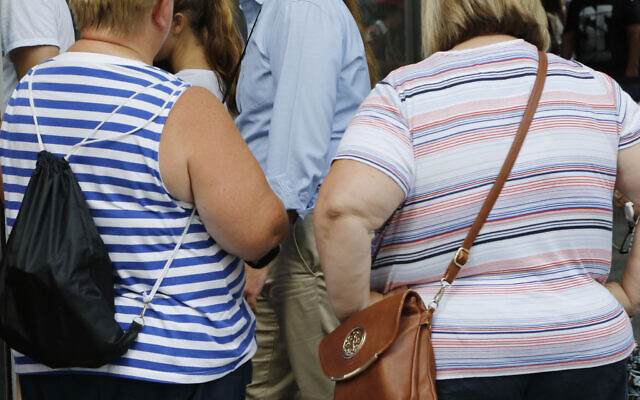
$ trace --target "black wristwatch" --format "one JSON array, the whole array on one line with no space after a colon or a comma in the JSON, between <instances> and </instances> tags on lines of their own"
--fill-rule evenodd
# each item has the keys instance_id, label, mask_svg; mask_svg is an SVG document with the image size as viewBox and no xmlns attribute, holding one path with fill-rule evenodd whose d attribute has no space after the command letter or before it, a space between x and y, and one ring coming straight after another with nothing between
<instances>
[{"instance_id":1,"label":"black wristwatch","mask_svg":"<svg viewBox=\"0 0 640 400\"><path fill-rule=\"evenodd\" d=\"M280 251L280 245L279 245L270 250L266 255L259 259L255 261L245 261L247 265L255 269L259 269L263 268L276 258Z\"/></svg>"}]
</instances>

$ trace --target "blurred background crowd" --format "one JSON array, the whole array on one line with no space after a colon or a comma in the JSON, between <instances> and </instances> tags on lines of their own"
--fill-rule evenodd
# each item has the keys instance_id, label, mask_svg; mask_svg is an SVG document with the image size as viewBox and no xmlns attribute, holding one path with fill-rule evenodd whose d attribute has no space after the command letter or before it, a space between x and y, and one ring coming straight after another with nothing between
<instances>
[{"instance_id":1,"label":"blurred background crowd","mask_svg":"<svg viewBox=\"0 0 640 400\"><path fill-rule=\"evenodd\" d=\"M214 9L200 10L193 6L198 3L186 0L175 0L173 24L166 41L155 60L155 64L196 86L205 87L226 105L227 110L233 118L242 113L235 99L245 99L245 110L251 111L249 98L260 89L245 82L244 94L234 78L241 59L241 53L260 15L248 7L242 7L238 0L218 3L235 8L233 15L224 9L227 24L208 26L214 20L210 16L224 11ZM540 0L547 13L548 28L551 40L549 51L568 59L573 59L614 78L636 102L640 101L640 0ZM423 56L420 0L355 0L359 9L363 37L376 62L369 62L368 69L373 84L400 67L421 61ZM4 28L9 25L7 13L1 13L3 51L2 113L18 81L34 65L65 51L79 37L73 28L73 22L62 1L51 1L51 14L55 15L57 26L45 42L22 41L8 35ZM629 200L617 192L615 200L613 243L614 252L611 279L619 281L638 213L636 206L625 219L624 209ZM8 349L4 349L0 366L0 393L6 393L11 384L9 369L10 358ZM258 115L262 104L257 104L254 113L249 112L235 120L240 131L252 132L249 116ZM285 202L285 207L292 221L304 216L299 207L291 207ZM45 24L39 24L37 17L21 15L32 28L44 28ZM202 47L203 42L208 53L191 57L186 54L198 54L187 50L193 45ZM245 71L241 78L260 82L258 78ZM368 82L362 79L360 83L364 94L369 91ZM262 306L254 299L248 302L254 311ZM216 41L207 32L216 32L215 38L226 38ZM636 339L640 337L636 322L634 326ZM249 54L249 62L255 62L255 55ZM308 220L307 229L312 231L312 221ZM295 250L301 252L294 237ZM16 0L0 0L1 4ZM264 309L258 315L268 315ZM305 199L310 205L314 200ZM257 37L264 33L258 30Z\"/></svg>"}]
</instances>

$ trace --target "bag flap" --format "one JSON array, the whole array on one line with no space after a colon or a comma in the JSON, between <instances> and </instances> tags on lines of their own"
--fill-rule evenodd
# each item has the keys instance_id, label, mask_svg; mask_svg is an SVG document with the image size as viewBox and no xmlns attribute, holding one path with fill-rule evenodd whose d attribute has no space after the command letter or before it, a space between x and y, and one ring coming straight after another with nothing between
<instances>
[{"instance_id":1,"label":"bag flap","mask_svg":"<svg viewBox=\"0 0 640 400\"><path fill-rule=\"evenodd\" d=\"M319 356L322 369L326 376L335 381L345 380L357 375L367 369L384 351L390 347L397 335L400 320L404 304L413 298L418 300L415 304L425 310L418 292L409 290L402 293L388 297L354 314L323 339L319 347Z\"/></svg>"}]
</instances>

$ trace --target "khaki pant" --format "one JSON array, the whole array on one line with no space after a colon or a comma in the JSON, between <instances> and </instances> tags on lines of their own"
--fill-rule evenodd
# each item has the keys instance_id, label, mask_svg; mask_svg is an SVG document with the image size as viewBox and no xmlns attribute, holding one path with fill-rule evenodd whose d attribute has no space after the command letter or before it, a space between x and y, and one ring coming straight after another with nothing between
<instances>
[{"instance_id":1,"label":"khaki pant","mask_svg":"<svg viewBox=\"0 0 640 400\"><path fill-rule=\"evenodd\" d=\"M337 327L338 323L330 306L315 244L315 238L313 232L313 219L310 214L303 220L298 220L291 229L289 236L285 241L278 257L272 262L266 284L258 299L258 310L256 332L258 343L258 351L252 360L254 369L253 380L247 389L247 399L256 400L305 399L333 399L333 383L323 375L318 358L318 346L323 337Z\"/></svg>"}]
</instances>

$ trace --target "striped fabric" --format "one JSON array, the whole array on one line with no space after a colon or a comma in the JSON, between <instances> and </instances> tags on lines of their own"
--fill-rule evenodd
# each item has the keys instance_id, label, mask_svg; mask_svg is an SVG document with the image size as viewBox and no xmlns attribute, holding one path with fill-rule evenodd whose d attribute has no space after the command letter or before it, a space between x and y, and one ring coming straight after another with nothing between
<instances>
[{"instance_id":1,"label":"striped fabric","mask_svg":"<svg viewBox=\"0 0 640 400\"><path fill-rule=\"evenodd\" d=\"M640 113L637 106L609 77L550 54L549 73L542 100L513 171L472 250L470 262L447 293L435 315L433 333L438 379L496 376L598 366L622 360L632 351L633 337L629 319L612 295L602 285L611 269L612 193L615 181L618 149L635 145L640 139ZM476 49L438 53L420 63L396 70L371 92L347 131L336 158L360 161L387 174L406 192L406 199L386 230L372 273L372 287L384 291L409 283L428 303L439 288L439 279L461 243L494 181L515 135L536 77L537 49L520 39Z\"/></svg>"},{"instance_id":2,"label":"striped fabric","mask_svg":"<svg viewBox=\"0 0 640 400\"><path fill-rule=\"evenodd\" d=\"M108 140L84 146L75 151L69 160L88 202L89 207L116 268L116 318L125 329L141 310L143 292L149 292L184 229L193 205L179 202L168 193L160 177L158 161L159 140L167 116L172 106L188 85L164 71L127 59L87 53L65 53L40 66L33 78L33 91L37 116L46 149L62 157L133 94L134 98L108 120L95 136ZM124 357L92 372L146 380L174 383L201 383L222 377L250 359L255 351L254 318L243 299L244 268L236 257L229 255L214 242L197 215L182 246L145 317L146 324L136 342ZM17 215L28 180L35 166L38 147L28 97L27 83L23 80L11 99L2 127L0 142L0 153L7 210L7 225L10 230ZM17 373L40 373L52 370L16 353ZM144 124L159 112L159 116L143 129L122 139L118 135Z\"/></svg>"}]
</instances>

